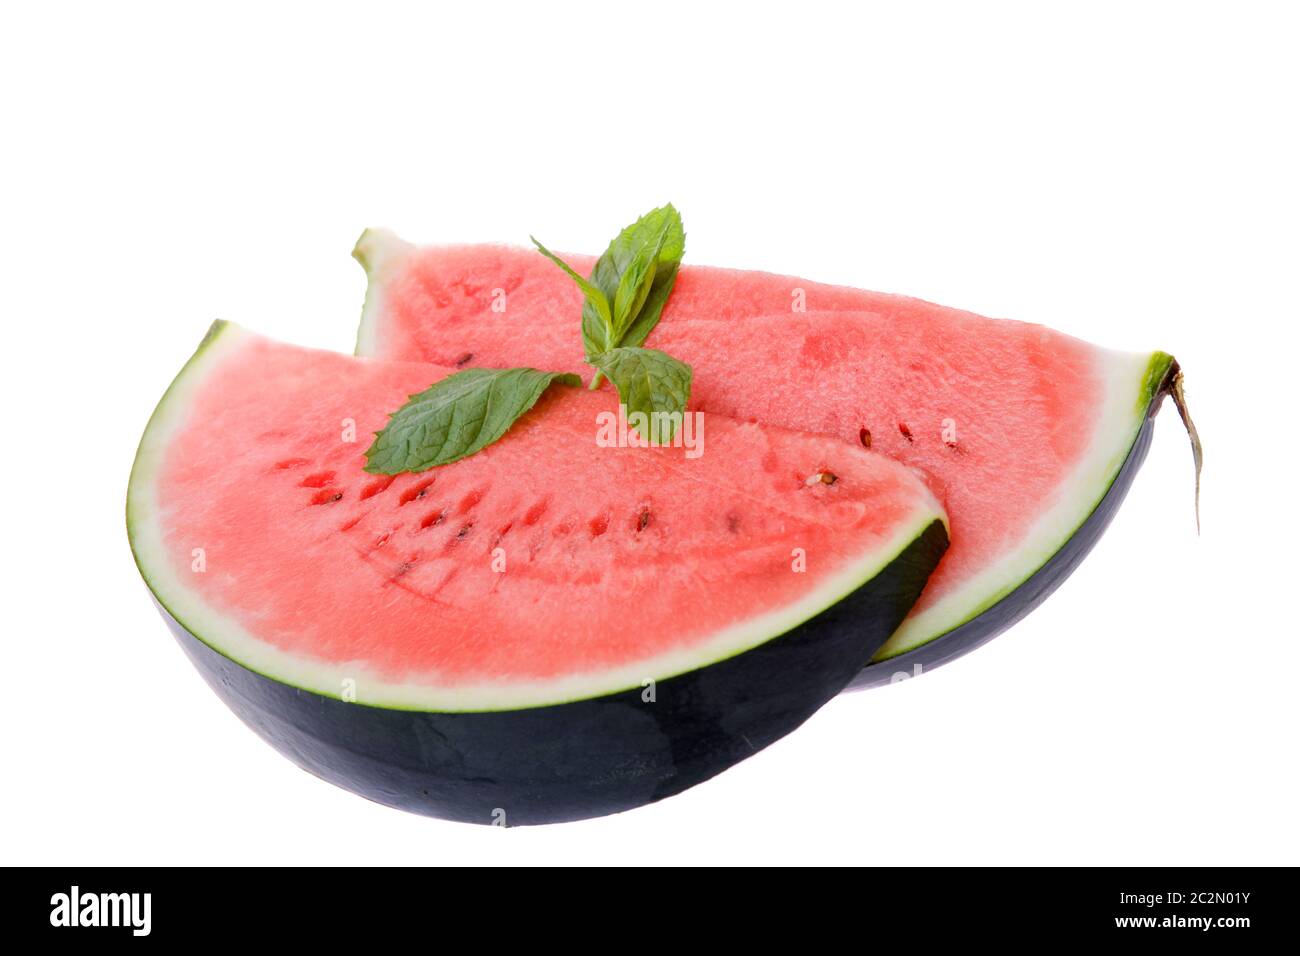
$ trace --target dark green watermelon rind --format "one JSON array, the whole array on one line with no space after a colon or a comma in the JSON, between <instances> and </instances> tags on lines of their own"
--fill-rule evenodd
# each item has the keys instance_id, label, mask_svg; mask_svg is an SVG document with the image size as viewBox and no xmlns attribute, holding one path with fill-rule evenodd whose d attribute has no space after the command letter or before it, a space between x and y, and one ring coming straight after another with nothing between
<instances>
[{"instance_id":1,"label":"dark green watermelon rind","mask_svg":"<svg viewBox=\"0 0 1300 956\"><path fill-rule=\"evenodd\" d=\"M1197 499L1202 461L1201 443L1183 397L1182 373L1174 357L1165 352L1155 352L1149 364L1136 411L1143 418L1135 438L1118 471L1087 518L1077 528L1058 551L1009 594L965 622L942 635L901 654L872 663L862 669L846 689L861 690L905 680L959 658L995 638L1034 610L1076 569L1100 539L1118 511L1150 448L1156 416L1166 395L1172 396L1191 440L1196 476Z\"/></svg>"},{"instance_id":2,"label":"dark green watermelon rind","mask_svg":"<svg viewBox=\"0 0 1300 956\"><path fill-rule=\"evenodd\" d=\"M444 713L387 708L347 702L287 684L246 668L212 648L160 606L168 625L207 683L249 727L306 771L382 804L435 817L480 824L529 825L569 821L619 812L662 799L708 779L794 730L844 687L907 614L947 546L947 529L936 519L874 577L833 606L783 634L733 657L658 682L651 688L638 688L570 703L505 711Z\"/></svg>"}]
</instances>

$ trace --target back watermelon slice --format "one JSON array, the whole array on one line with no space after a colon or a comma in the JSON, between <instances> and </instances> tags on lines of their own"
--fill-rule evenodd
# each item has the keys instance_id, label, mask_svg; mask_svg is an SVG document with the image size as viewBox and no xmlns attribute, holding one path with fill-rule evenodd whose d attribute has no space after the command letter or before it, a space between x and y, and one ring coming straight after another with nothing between
<instances>
[{"instance_id":1,"label":"back watermelon slice","mask_svg":"<svg viewBox=\"0 0 1300 956\"><path fill-rule=\"evenodd\" d=\"M989 318L912 299L761 273L684 265L659 323L646 343L689 363L694 369L693 407L738 418L788 427L860 443L925 471L951 517L952 545L915 609L854 683L865 687L945 662L993 637L1038 604L1085 556L1111 519L1148 448L1152 419L1166 393L1173 393L1191 433L1199 469L1199 446L1182 402L1181 374L1170 354L1109 351L1038 325ZM495 245L415 247L385 230L368 230L354 250L369 278L357 354L453 364L528 365L587 374L577 329L582 297L573 283L535 251ZM565 256L579 272L590 272L593 257Z\"/></svg>"},{"instance_id":2,"label":"back watermelon slice","mask_svg":"<svg viewBox=\"0 0 1300 956\"><path fill-rule=\"evenodd\" d=\"M601 447L598 415L611 407L611 394L555 387L499 441L469 458L422 473L388 477L364 472L364 450L389 413L451 370L418 363L385 363L279 344L219 323L164 396L142 439L130 483L127 526L137 563L173 631L211 686L241 718L282 752L317 775L391 806L470 822L545 823L618 811L667 796L707 778L792 730L845 685L906 615L947 545L944 513L928 486L907 467L837 440L709 415L698 456L677 448Z\"/></svg>"}]
</instances>

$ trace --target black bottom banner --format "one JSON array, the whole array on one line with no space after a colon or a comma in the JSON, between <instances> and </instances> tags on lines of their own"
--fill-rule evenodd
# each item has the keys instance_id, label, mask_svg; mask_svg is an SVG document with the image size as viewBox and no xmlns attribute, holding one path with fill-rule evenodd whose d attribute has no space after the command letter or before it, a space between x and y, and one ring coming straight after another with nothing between
<instances>
[{"instance_id":1,"label":"black bottom banner","mask_svg":"<svg viewBox=\"0 0 1300 956\"><path fill-rule=\"evenodd\" d=\"M411 944L413 934L428 932L427 945L438 946L449 917L479 933L536 933L535 945L554 945L558 934L619 933L652 945L676 945L662 935L697 934L708 910L744 940L748 923L759 940L778 928L823 936L837 922L855 938L872 925L892 940L913 935L919 941L1132 940L1180 946L1201 939L1233 946L1251 940L1290 938L1294 921L1294 869L866 869L821 881L815 890L801 882L734 874L707 891L688 873L667 884L658 873L642 889L636 869L590 883L578 872L535 882L526 875L484 870L462 873L400 869L56 869L9 870L10 891L5 894L6 927L98 944L115 939L136 946L151 940L247 941L339 945L362 940L369 948L388 937ZM686 922L667 921L669 897L685 910Z\"/></svg>"}]
</instances>

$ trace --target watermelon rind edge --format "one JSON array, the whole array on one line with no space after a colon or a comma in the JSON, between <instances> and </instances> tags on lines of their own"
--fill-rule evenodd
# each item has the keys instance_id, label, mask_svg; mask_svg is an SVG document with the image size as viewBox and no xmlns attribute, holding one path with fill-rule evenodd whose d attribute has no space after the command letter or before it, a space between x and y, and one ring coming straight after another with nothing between
<instances>
[{"instance_id":1,"label":"watermelon rind edge","mask_svg":"<svg viewBox=\"0 0 1300 956\"><path fill-rule=\"evenodd\" d=\"M1137 432L1115 472L1096 503L1063 544L1009 592L940 636L886 657L880 653L853 679L848 690L862 690L899 682L951 662L990 641L1024 618L1056 589L1088 555L1116 515L1149 450L1153 435L1155 418L1167 394L1175 402L1191 442L1195 469L1197 510L1202 456L1200 440L1188 411L1183 390L1183 374L1178 362L1168 352L1152 352L1143 371L1135 405Z\"/></svg>"}]
</instances>

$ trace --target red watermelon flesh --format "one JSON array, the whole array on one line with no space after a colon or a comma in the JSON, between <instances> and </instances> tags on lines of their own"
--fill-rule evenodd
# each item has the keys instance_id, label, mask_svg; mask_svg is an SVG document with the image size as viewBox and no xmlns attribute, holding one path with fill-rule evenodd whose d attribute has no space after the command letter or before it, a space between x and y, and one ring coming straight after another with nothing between
<instances>
[{"instance_id":1,"label":"red watermelon flesh","mask_svg":"<svg viewBox=\"0 0 1300 956\"><path fill-rule=\"evenodd\" d=\"M884 659L922 645L977 616L1017 588L1063 546L1100 501L1118 472L1173 362L1167 354L1108 351L1039 325L992 319L914 299L833 286L770 274L685 265L648 346L665 350L694 367L693 408L862 443L925 471L951 517L951 546L910 617L875 658ZM574 283L535 251L492 244L417 248L380 229L364 234L355 252L370 276L357 353L389 359L415 359L453 365L520 365L587 374L578 327L582 298ZM593 258L565 257L580 272L590 272Z\"/></svg>"},{"instance_id":2,"label":"red watermelon flesh","mask_svg":"<svg viewBox=\"0 0 1300 956\"><path fill-rule=\"evenodd\" d=\"M388 706L454 710L524 707L589 697L672 675L743 651L817 614L873 576L943 512L932 494L910 468L829 438L708 415L702 455L689 458L681 448L613 448L597 446L598 414L612 407L611 394L556 386L498 442L467 459L426 472L389 477L365 473L364 449L391 412L450 370L419 363L387 363L286 346L222 324L174 384L147 430L132 477L128 516L137 561L157 598L190 632L246 667L295 686L337 696L346 679L358 682L358 700ZM802 569L791 563L796 548L805 556ZM834 473L831 483L807 479Z\"/></svg>"}]
</instances>

